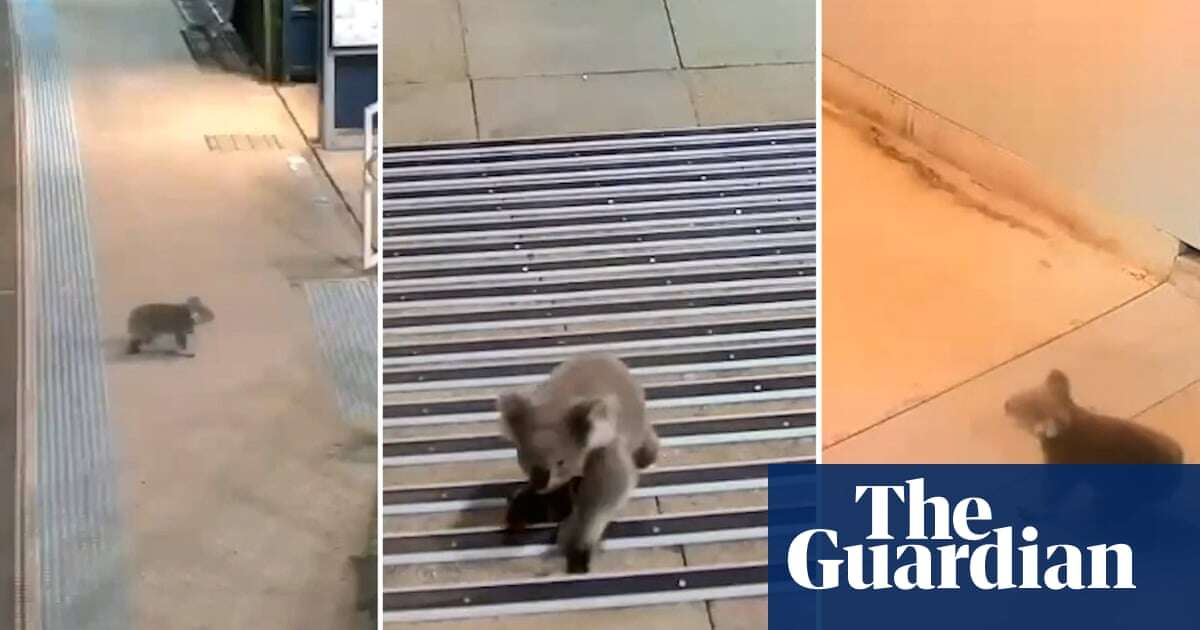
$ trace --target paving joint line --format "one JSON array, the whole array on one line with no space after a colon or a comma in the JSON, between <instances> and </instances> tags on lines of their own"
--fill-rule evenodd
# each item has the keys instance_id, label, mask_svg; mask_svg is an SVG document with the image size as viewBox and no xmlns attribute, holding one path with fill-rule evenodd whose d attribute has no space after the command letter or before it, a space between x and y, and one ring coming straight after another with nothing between
<instances>
[{"instance_id":1,"label":"paving joint line","mask_svg":"<svg viewBox=\"0 0 1200 630\"><path fill-rule=\"evenodd\" d=\"M894 412L867 426L852 432L837 440L824 445L817 445L822 451L857 438L864 434L916 409L931 403L960 388L970 384L1071 334L1093 324L1142 298L1163 285L1166 281L1161 281L1156 284L1082 322L1048 338L1011 357L981 371L958 382L948 386L925 399Z\"/></svg>"}]
</instances>

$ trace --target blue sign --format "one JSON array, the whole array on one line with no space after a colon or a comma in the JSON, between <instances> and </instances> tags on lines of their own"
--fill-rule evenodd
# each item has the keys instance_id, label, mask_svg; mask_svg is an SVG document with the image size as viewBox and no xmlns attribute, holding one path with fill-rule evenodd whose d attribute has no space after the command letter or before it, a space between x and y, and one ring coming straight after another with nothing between
<instances>
[{"instance_id":1,"label":"blue sign","mask_svg":"<svg viewBox=\"0 0 1200 630\"><path fill-rule=\"evenodd\" d=\"M860 630L864 628L979 629L1032 630L1170 628L1200 629L1200 466L900 465L788 465L771 466L769 492L769 630Z\"/></svg>"}]
</instances>

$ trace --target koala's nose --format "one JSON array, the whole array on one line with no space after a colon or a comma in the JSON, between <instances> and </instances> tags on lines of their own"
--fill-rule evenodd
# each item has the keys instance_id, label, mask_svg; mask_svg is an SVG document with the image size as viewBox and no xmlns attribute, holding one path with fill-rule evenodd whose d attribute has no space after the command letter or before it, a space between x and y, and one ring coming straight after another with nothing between
<instances>
[{"instance_id":1,"label":"koala's nose","mask_svg":"<svg viewBox=\"0 0 1200 630\"><path fill-rule=\"evenodd\" d=\"M550 472L547 468L539 466L533 466L530 471L530 481L532 487L535 491L545 489L550 480Z\"/></svg>"}]
</instances>

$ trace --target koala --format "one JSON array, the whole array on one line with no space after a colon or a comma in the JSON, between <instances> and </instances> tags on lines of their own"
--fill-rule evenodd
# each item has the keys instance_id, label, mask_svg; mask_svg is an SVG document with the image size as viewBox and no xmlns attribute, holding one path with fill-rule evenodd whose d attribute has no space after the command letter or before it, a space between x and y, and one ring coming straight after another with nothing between
<instances>
[{"instance_id":1,"label":"koala","mask_svg":"<svg viewBox=\"0 0 1200 630\"><path fill-rule=\"evenodd\" d=\"M213 321L215 317L213 312L197 297L189 297L183 304L150 303L138 306L130 312L127 326L130 337L128 349L129 354L140 353L142 345L152 343L159 335L172 335L176 343L178 354L188 357L195 355L187 351L187 337L194 332L195 326Z\"/></svg>"},{"instance_id":2,"label":"koala","mask_svg":"<svg viewBox=\"0 0 1200 630\"><path fill-rule=\"evenodd\" d=\"M1068 377L1059 370L1052 370L1040 386L1011 396L1004 404L1005 413L1013 418L1019 427L1038 438L1045 464L1152 464L1171 465L1182 464L1184 460L1182 448L1175 440L1149 428L1130 421L1097 414L1081 407L1073 401ZM1156 478L1152 486L1136 489L1144 504L1156 501L1174 492L1180 480L1181 472L1177 466L1167 466L1153 473ZM1075 486L1087 483L1086 472L1074 478L1061 470L1051 474L1055 482L1046 488L1046 500L1050 503L1060 502ZM1114 513L1128 512L1129 505L1098 506Z\"/></svg>"},{"instance_id":3,"label":"koala","mask_svg":"<svg viewBox=\"0 0 1200 630\"><path fill-rule=\"evenodd\" d=\"M560 523L567 518L572 510L580 480L577 476L550 493L538 493L528 484L521 487L509 498L505 520L506 543L515 544L519 542L517 535L525 530L529 524L550 523Z\"/></svg>"},{"instance_id":4,"label":"koala","mask_svg":"<svg viewBox=\"0 0 1200 630\"><path fill-rule=\"evenodd\" d=\"M638 481L639 473L657 460L659 439L645 416L644 392L622 361L607 353L589 353L572 357L555 368L544 382L529 390L504 393L497 400L501 432L516 446L518 463L530 480L529 489L540 494L552 494L577 477L570 512L559 526L557 543L566 558L568 573L588 573L591 556L609 523L627 501Z\"/></svg>"}]
</instances>

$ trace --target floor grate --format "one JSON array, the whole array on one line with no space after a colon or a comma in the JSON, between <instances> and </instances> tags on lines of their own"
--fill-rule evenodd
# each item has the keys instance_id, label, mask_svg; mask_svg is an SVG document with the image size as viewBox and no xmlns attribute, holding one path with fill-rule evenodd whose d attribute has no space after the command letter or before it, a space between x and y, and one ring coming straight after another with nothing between
<instances>
[{"instance_id":1,"label":"floor grate","mask_svg":"<svg viewBox=\"0 0 1200 630\"><path fill-rule=\"evenodd\" d=\"M762 493L770 461L812 461L816 381L817 158L813 123L783 124L385 148L382 183L384 540L383 621L395 623L761 596L766 594L766 557L725 564L601 571L584 576L514 572L512 562L545 554L553 535L543 528L516 542L498 534L499 519L490 520L519 481L512 450L495 432L494 396L503 389L538 381L560 360L582 350L607 349L621 356L646 386L650 414L664 443L660 464L643 476L635 496L660 500L672 497L712 498L728 492ZM623 517L610 528L605 548L613 551L765 540L764 504L712 508ZM439 567L407 580L415 566ZM466 576L504 576L488 581Z\"/></svg>"}]
</instances>

